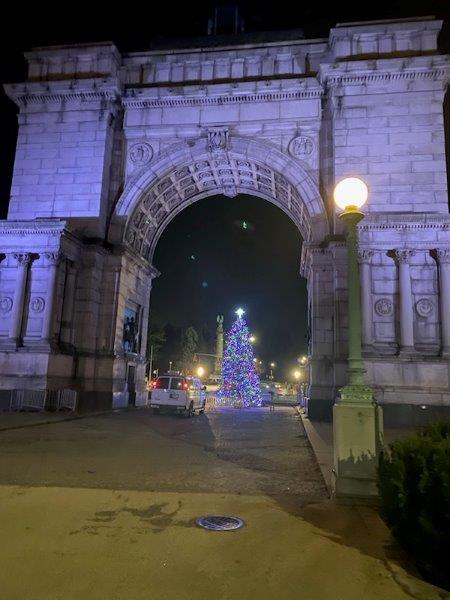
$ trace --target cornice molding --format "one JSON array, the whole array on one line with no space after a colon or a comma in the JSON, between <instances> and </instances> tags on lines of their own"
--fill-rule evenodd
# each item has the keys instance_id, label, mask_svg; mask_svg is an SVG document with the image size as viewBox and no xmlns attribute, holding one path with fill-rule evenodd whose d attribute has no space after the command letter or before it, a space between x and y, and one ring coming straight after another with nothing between
<instances>
[{"instance_id":1,"label":"cornice molding","mask_svg":"<svg viewBox=\"0 0 450 600\"><path fill-rule=\"evenodd\" d=\"M6 84L4 87L8 97L12 100L20 107L25 107L30 104L45 104L79 102L117 101L120 97L120 89L113 83L98 85L95 79L89 86L79 89L77 83L73 85L69 82L69 84L63 87L57 86L50 84L35 84L30 82L22 84Z\"/></svg>"},{"instance_id":2,"label":"cornice molding","mask_svg":"<svg viewBox=\"0 0 450 600\"><path fill-rule=\"evenodd\" d=\"M408 215L368 215L359 223L358 227L359 231L390 230L395 230L399 231L403 230L436 229L450 231L450 214L410 214Z\"/></svg>"},{"instance_id":3,"label":"cornice molding","mask_svg":"<svg viewBox=\"0 0 450 600\"><path fill-rule=\"evenodd\" d=\"M9 221L5 220L0 222L0 235L18 235L22 236L37 235L61 235L64 231L66 227L66 221L54 222L18 221Z\"/></svg>"},{"instance_id":4,"label":"cornice molding","mask_svg":"<svg viewBox=\"0 0 450 600\"><path fill-rule=\"evenodd\" d=\"M445 80L448 74L447 68L432 68L431 69L392 71L370 71L363 73L352 73L344 72L336 74L328 73L324 73L322 80L330 85L356 85L372 83L378 83L382 81L392 82L404 80L422 79L431 80Z\"/></svg>"},{"instance_id":5,"label":"cornice molding","mask_svg":"<svg viewBox=\"0 0 450 600\"><path fill-rule=\"evenodd\" d=\"M124 97L122 100L123 104L126 108L176 107L208 106L229 105L245 103L262 102L268 102L288 100L313 99L320 99L323 94L322 88L316 88L311 90L289 91L281 91L253 92L245 94L210 96L188 96L174 95L173 97L151 98Z\"/></svg>"}]
</instances>

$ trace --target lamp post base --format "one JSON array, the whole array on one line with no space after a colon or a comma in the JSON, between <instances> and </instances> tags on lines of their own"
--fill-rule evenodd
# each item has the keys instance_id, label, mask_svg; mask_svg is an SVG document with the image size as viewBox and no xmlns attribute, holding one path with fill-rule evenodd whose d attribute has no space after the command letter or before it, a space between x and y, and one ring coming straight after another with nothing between
<instances>
[{"instance_id":1,"label":"lamp post base","mask_svg":"<svg viewBox=\"0 0 450 600\"><path fill-rule=\"evenodd\" d=\"M373 400L372 390L367 386L347 386L340 391L342 400L333 406L334 460L333 479L332 483L333 493L336 498L373 498L378 496L376 481L376 472L378 464L378 456L382 447L383 429L382 409Z\"/></svg>"}]
</instances>

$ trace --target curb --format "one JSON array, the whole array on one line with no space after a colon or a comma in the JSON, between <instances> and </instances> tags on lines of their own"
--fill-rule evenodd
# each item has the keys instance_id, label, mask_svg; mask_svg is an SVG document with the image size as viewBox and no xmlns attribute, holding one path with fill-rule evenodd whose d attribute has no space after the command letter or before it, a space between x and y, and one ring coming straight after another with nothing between
<instances>
[{"instance_id":1,"label":"curb","mask_svg":"<svg viewBox=\"0 0 450 600\"><path fill-rule=\"evenodd\" d=\"M328 480L319 460L318 454L316 449L310 437L307 426L305 426L305 418L299 406L293 406L297 417L301 420L304 431L309 443L317 464L321 472L325 487L330 498L333 499L333 492L331 484Z\"/></svg>"}]
</instances>

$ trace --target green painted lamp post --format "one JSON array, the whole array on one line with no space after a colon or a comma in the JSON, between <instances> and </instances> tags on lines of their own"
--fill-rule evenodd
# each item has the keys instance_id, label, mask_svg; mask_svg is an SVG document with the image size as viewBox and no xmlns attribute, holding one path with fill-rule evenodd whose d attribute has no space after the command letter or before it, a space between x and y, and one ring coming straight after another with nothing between
<instances>
[{"instance_id":1,"label":"green painted lamp post","mask_svg":"<svg viewBox=\"0 0 450 600\"><path fill-rule=\"evenodd\" d=\"M376 471L378 455L382 442L382 413L373 396L373 391L364 381L364 366L361 347L361 295L358 258L358 240L357 225L365 215L359 210L367 200L368 192L366 184L360 178L345 178L336 185L334 195L336 205L344 211L338 216L345 223L347 234L348 278L348 384L340 390L340 396L333 408L334 455L333 488L336 497L372 497L378 494L376 484Z\"/></svg>"}]
</instances>

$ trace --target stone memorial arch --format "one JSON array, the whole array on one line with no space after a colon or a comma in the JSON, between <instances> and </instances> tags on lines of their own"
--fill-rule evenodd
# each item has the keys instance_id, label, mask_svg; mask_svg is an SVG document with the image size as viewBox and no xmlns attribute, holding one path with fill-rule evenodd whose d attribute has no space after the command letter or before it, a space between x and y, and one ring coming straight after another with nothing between
<instances>
[{"instance_id":1,"label":"stone memorial arch","mask_svg":"<svg viewBox=\"0 0 450 600\"><path fill-rule=\"evenodd\" d=\"M159 275L152 256L163 229L183 209L199 199L218 194L252 194L275 204L294 221L302 237L299 269L308 286L311 418L328 418L339 387L346 383L347 324L345 239L332 202L333 183L347 175L359 176L367 182L371 194L359 229L364 356L368 381L372 384L388 418L397 422L419 418L423 411L442 411L450 406L450 221L447 196L443 107L450 71L449 57L438 54L436 40L442 24L432 18L337 25L326 39L303 40L287 36L263 43L251 39L224 47L211 46L207 37L201 49L175 48L121 54L112 43L38 48L26 54L30 70L26 82L6 85L6 92L18 107L19 130L8 218L0 224L0 402L6 405L12 389L76 389L82 407L119 406L147 403L144 385L146 336L152 280Z\"/></svg>"}]
</instances>

